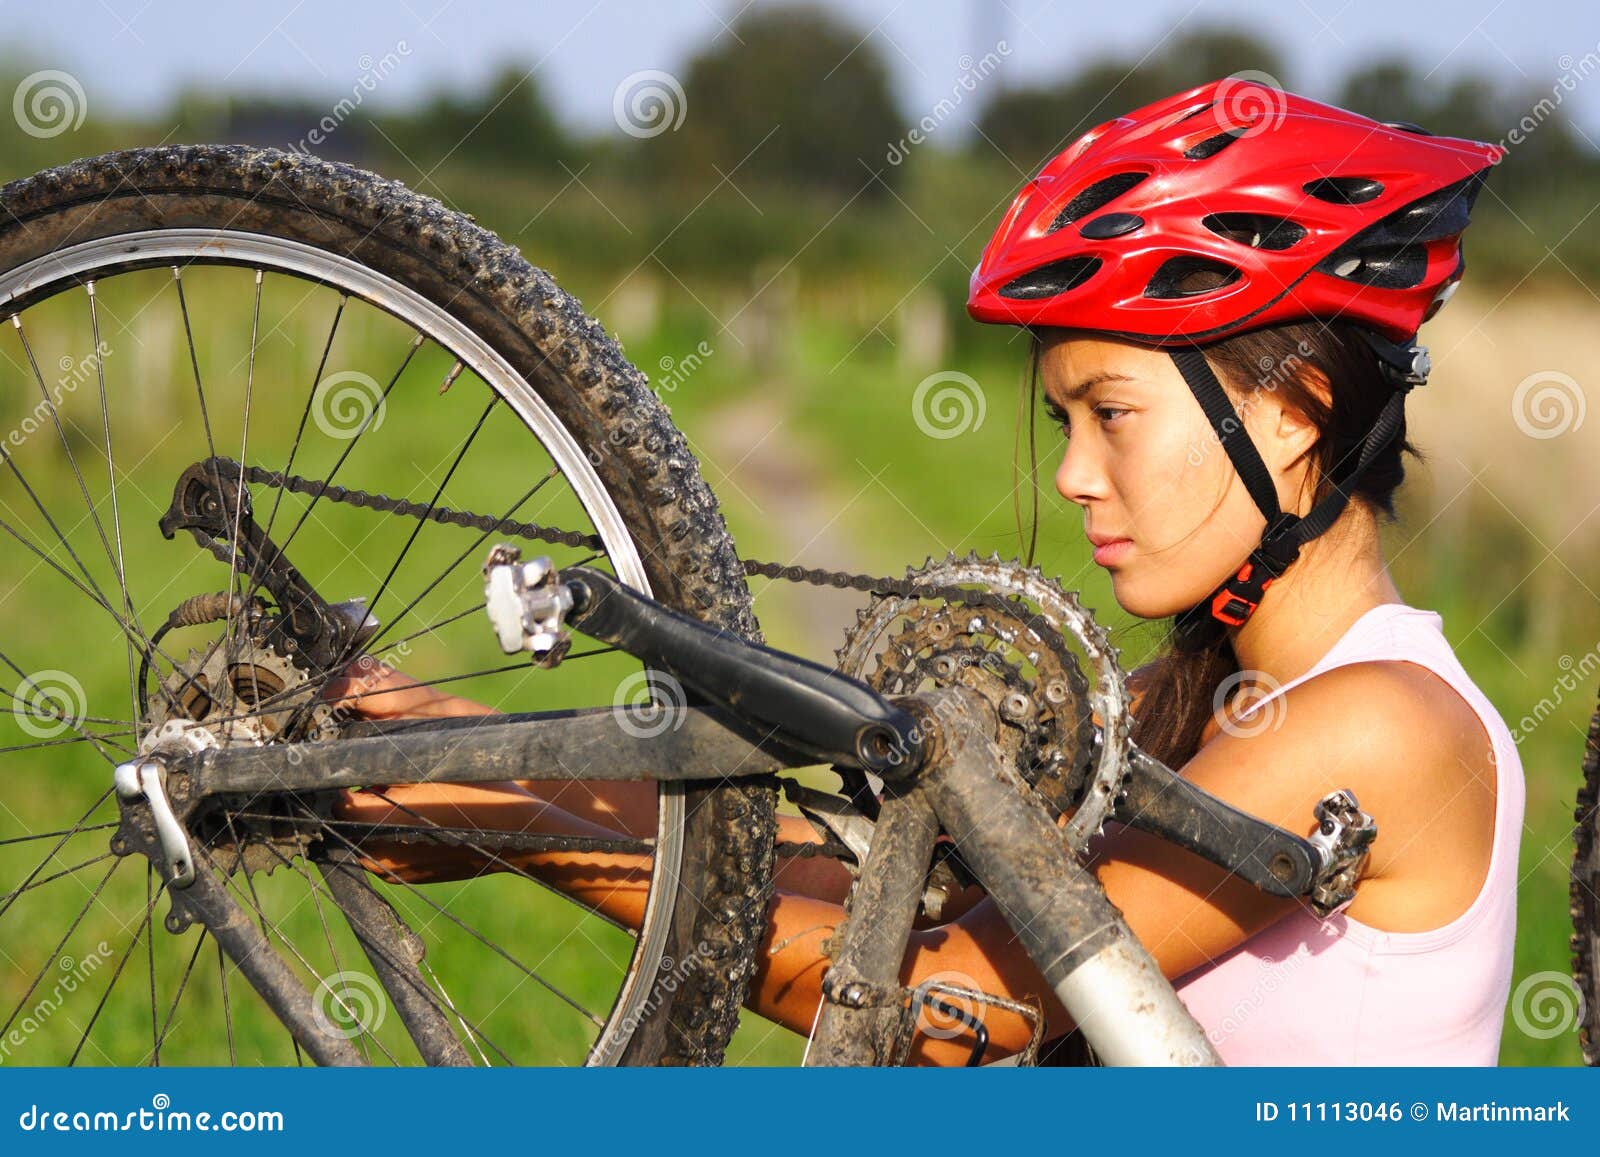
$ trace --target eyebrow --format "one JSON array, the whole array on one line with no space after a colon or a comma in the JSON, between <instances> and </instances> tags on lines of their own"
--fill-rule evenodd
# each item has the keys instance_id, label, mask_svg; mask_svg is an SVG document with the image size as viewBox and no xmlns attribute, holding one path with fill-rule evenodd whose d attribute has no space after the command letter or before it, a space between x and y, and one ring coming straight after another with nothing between
<instances>
[{"instance_id":1,"label":"eyebrow","mask_svg":"<svg viewBox=\"0 0 1600 1157\"><path fill-rule=\"evenodd\" d=\"M1133 381L1131 377L1118 373L1106 371L1090 375L1063 393L1062 398L1066 401L1077 401L1086 396L1093 387L1107 381Z\"/></svg>"}]
</instances>

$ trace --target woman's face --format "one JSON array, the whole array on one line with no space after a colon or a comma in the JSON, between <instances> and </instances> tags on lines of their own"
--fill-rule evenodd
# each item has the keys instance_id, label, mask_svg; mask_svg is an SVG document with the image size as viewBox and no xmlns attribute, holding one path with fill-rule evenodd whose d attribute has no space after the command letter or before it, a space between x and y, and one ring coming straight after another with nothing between
<instances>
[{"instance_id":1,"label":"woman's face","mask_svg":"<svg viewBox=\"0 0 1600 1157\"><path fill-rule=\"evenodd\" d=\"M1166 351L1068 330L1046 330L1041 355L1041 377L1048 404L1069 431L1066 451L1054 480L1059 493L1085 510L1085 532L1093 541L1130 540L1096 550L1096 562L1109 569L1117 602L1132 614L1149 619L1171 616L1207 597L1258 545L1265 522L1176 366ZM1277 403L1271 390L1256 391L1246 405L1229 390L1246 429L1276 481L1283 509L1297 510L1293 497L1307 468L1315 431Z\"/></svg>"}]
</instances>

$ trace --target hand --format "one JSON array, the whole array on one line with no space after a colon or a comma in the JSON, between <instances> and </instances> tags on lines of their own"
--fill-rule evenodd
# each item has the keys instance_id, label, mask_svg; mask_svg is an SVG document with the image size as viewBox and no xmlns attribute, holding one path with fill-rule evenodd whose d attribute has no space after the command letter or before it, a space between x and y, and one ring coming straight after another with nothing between
<instances>
[{"instance_id":1,"label":"hand","mask_svg":"<svg viewBox=\"0 0 1600 1157\"><path fill-rule=\"evenodd\" d=\"M322 692L323 698L343 709L370 719L429 718L499 714L495 710L470 700L443 692L436 686L424 685L369 655L362 655L347 666L344 673L328 682Z\"/></svg>"}]
</instances>

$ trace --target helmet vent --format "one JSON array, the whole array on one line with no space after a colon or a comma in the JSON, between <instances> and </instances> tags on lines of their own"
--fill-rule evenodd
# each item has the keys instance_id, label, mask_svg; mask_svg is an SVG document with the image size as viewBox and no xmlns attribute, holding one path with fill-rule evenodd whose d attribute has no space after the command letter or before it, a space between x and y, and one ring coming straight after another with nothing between
<instances>
[{"instance_id":1,"label":"helmet vent","mask_svg":"<svg viewBox=\"0 0 1600 1157\"><path fill-rule=\"evenodd\" d=\"M1106 177L1082 190L1063 206L1045 233L1052 233L1080 218L1096 211L1145 180L1148 174L1143 172L1125 172Z\"/></svg>"},{"instance_id":2,"label":"helmet vent","mask_svg":"<svg viewBox=\"0 0 1600 1157\"><path fill-rule=\"evenodd\" d=\"M1035 300L1054 296L1075 289L1092 277L1102 264L1100 258L1089 256L1074 256L1045 265L1014 279L998 290L998 296L1020 300Z\"/></svg>"},{"instance_id":3,"label":"helmet vent","mask_svg":"<svg viewBox=\"0 0 1600 1157\"><path fill-rule=\"evenodd\" d=\"M1349 205L1361 204L1374 199L1382 194L1384 187L1381 182L1368 177L1348 176L1344 177L1325 177L1305 183L1302 188L1307 195L1329 203Z\"/></svg>"},{"instance_id":4,"label":"helmet vent","mask_svg":"<svg viewBox=\"0 0 1600 1157\"><path fill-rule=\"evenodd\" d=\"M1382 122L1384 127L1429 136L1435 135L1429 130L1413 122L1397 120L1396 121Z\"/></svg>"},{"instance_id":5,"label":"helmet vent","mask_svg":"<svg viewBox=\"0 0 1600 1157\"><path fill-rule=\"evenodd\" d=\"M1229 212L1207 215L1202 222L1205 227L1225 238L1254 249L1279 251L1289 249L1307 235L1307 229L1290 219L1261 214Z\"/></svg>"},{"instance_id":6,"label":"helmet vent","mask_svg":"<svg viewBox=\"0 0 1600 1157\"><path fill-rule=\"evenodd\" d=\"M1428 260L1425 246L1417 245L1364 246L1357 250L1346 249L1335 252L1318 265L1318 271L1332 274L1346 281L1386 289L1409 289L1421 284L1427 270Z\"/></svg>"},{"instance_id":7,"label":"helmet vent","mask_svg":"<svg viewBox=\"0 0 1600 1157\"><path fill-rule=\"evenodd\" d=\"M1207 159L1215 155L1244 135L1245 128L1235 127L1202 140L1186 149L1183 155L1189 160L1200 160Z\"/></svg>"},{"instance_id":8,"label":"helmet vent","mask_svg":"<svg viewBox=\"0 0 1600 1157\"><path fill-rule=\"evenodd\" d=\"M1226 263L1192 255L1180 255L1169 259L1157 270L1144 290L1146 298L1173 299L1195 296L1209 292L1237 281L1242 275L1240 270Z\"/></svg>"}]
</instances>

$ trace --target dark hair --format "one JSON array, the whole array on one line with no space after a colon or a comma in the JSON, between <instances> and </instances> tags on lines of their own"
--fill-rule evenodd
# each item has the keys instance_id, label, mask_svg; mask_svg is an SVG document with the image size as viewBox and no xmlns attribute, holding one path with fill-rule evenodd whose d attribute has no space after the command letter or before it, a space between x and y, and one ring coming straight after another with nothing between
<instances>
[{"instance_id":1,"label":"dark hair","mask_svg":"<svg viewBox=\"0 0 1600 1157\"><path fill-rule=\"evenodd\" d=\"M1204 354L1243 416L1252 395L1270 389L1320 431L1310 478L1313 503L1321 500L1338 480L1345 480L1359 459L1361 445L1393 391L1369 347L1349 322L1308 320L1252 330L1204 347ZM1240 668L1227 635L1197 650L1181 646L1171 620L1162 653L1131 673L1128 680L1139 701L1131 736L1141 748L1172 768L1180 767L1196 754L1219 687ZM1403 454L1425 461L1425 455L1407 440L1404 419L1398 431L1349 489L1351 503L1363 502L1384 521L1395 520L1394 496L1405 475ZM1032 415L1038 412L1040 364L1044 338L1034 330L1027 367L1031 480L1037 478ZM1037 536L1037 502L1035 485L1033 539Z\"/></svg>"}]
</instances>

